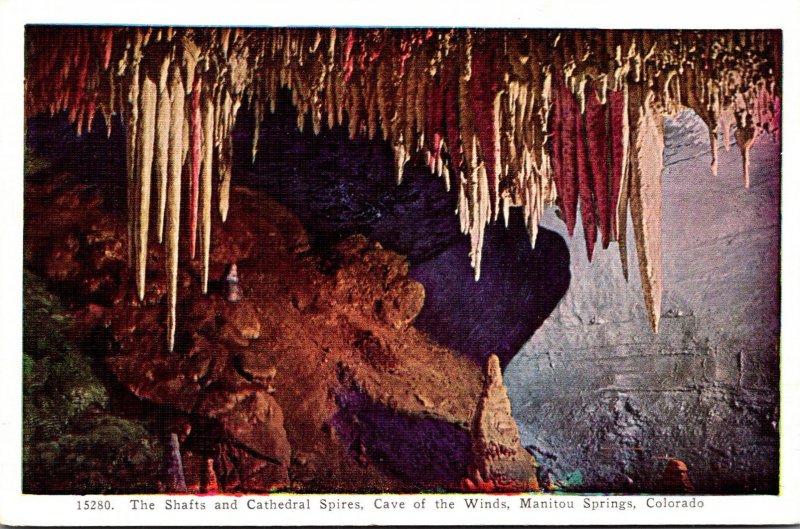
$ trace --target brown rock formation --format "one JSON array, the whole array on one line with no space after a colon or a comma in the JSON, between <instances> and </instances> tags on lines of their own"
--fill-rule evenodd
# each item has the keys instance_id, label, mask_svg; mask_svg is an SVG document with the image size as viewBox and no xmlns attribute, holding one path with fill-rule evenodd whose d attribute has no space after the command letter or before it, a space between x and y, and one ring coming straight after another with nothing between
<instances>
[{"instance_id":1,"label":"brown rock formation","mask_svg":"<svg viewBox=\"0 0 800 529\"><path fill-rule=\"evenodd\" d=\"M228 222L214 225L208 278L222 278L229 263L237 262L244 290L241 302L226 302L222 281L209 281L207 295L202 294L203 262L188 260L177 278L179 320L173 353L168 351L164 318L167 278L164 272L149 274L143 301L139 301L134 279L125 266L126 225L98 190L78 192L74 178L62 174L60 184L29 184L26 212L26 264L69 296L87 327L103 337L94 346L117 381L130 393L192 423L191 433L180 443L187 490L270 491L277 487L315 491L417 490L420 486L446 486L464 472L468 450L468 433L480 387L480 372L472 362L436 345L410 325L423 305L424 288L407 277L407 260L359 236L342 241L324 261L307 253L309 239L293 214L264 195L233 186ZM149 244L148 262L162 264L166 254L161 246ZM87 209L83 204L99 199L99 206ZM431 467L441 470L425 476L421 470Z\"/></svg>"},{"instance_id":2,"label":"brown rock formation","mask_svg":"<svg viewBox=\"0 0 800 529\"><path fill-rule=\"evenodd\" d=\"M676 494L695 494L695 489L689 477L687 465L679 459L671 458L668 462L664 472L662 485L664 492Z\"/></svg>"}]
</instances>

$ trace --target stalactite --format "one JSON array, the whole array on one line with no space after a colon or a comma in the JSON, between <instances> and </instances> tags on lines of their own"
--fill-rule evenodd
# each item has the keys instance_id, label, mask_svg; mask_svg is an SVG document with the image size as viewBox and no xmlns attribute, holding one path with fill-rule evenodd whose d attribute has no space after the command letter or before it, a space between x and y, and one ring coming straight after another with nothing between
<instances>
[{"instance_id":1,"label":"stalactite","mask_svg":"<svg viewBox=\"0 0 800 529\"><path fill-rule=\"evenodd\" d=\"M586 126L584 114L577 111L574 115L575 125L575 143L574 147L576 168L578 183L580 210L588 259L592 260L597 231L593 187L593 180L587 154Z\"/></svg>"},{"instance_id":2,"label":"stalactite","mask_svg":"<svg viewBox=\"0 0 800 529\"><path fill-rule=\"evenodd\" d=\"M196 76L191 94L190 113L190 159L189 202L188 206L189 210L189 249L191 258L195 259L196 249L197 222L201 157L202 124L200 102L200 94L202 87L201 79Z\"/></svg>"},{"instance_id":3,"label":"stalactite","mask_svg":"<svg viewBox=\"0 0 800 529\"><path fill-rule=\"evenodd\" d=\"M219 113L215 121L215 142L217 149L218 173L219 173L218 184L219 210L222 222L226 221L229 208L229 201L232 172L232 159L233 155L232 134L235 119L234 104L229 91L224 90L221 103L215 111Z\"/></svg>"},{"instance_id":4,"label":"stalactite","mask_svg":"<svg viewBox=\"0 0 800 529\"><path fill-rule=\"evenodd\" d=\"M205 94L202 119L203 131L203 143L202 176L200 183L199 196L201 213L199 226L200 244L202 252L202 292L207 294L209 258L211 238L212 183L213 169L213 146L214 112L212 96Z\"/></svg>"},{"instance_id":5,"label":"stalactite","mask_svg":"<svg viewBox=\"0 0 800 529\"><path fill-rule=\"evenodd\" d=\"M154 155L154 146L156 122L157 86L148 74L144 74L141 87L139 102L139 128L136 135L137 141L136 157L137 209L138 215L136 241L137 256L136 261L136 282L139 301L144 299L150 212L151 180L151 173Z\"/></svg>"},{"instance_id":6,"label":"stalactite","mask_svg":"<svg viewBox=\"0 0 800 529\"><path fill-rule=\"evenodd\" d=\"M136 212L137 197L135 192L138 188L135 169L136 161L136 140L139 106L138 108L139 85L139 58L135 58L134 63L130 68L127 96L127 103L129 111L127 120L126 151L126 162L128 178L127 196L128 226L127 234L128 238L128 266L132 265L137 254L136 243L136 223L138 219ZM141 37L137 31L137 42ZM139 50L138 43L133 50ZM134 56L139 52L134 51Z\"/></svg>"},{"instance_id":7,"label":"stalactite","mask_svg":"<svg viewBox=\"0 0 800 529\"><path fill-rule=\"evenodd\" d=\"M561 198L562 211L564 215L569 235L572 237L576 221L579 192L578 187L578 178L575 155L576 149L576 137L577 133L574 116L580 112L577 102L559 75L556 74L557 86L559 91L557 96L559 100L561 126L560 130L561 166L561 176L556 181L558 194Z\"/></svg>"},{"instance_id":8,"label":"stalactite","mask_svg":"<svg viewBox=\"0 0 800 529\"><path fill-rule=\"evenodd\" d=\"M630 174L630 158L629 145L630 139L629 116L629 96L627 87L623 87L619 92L609 94L611 115L612 173L612 227L618 243L623 274L626 280L628 279L627 243L627 228Z\"/></svg>"},{"instance_id":9,"label":"stalactite","mask_svg":"<svg viewBox=\"0 0 800 529\"><path fill-rule=\"evenodd\" d=\"M168 351L173 351L175 342L177 291L178 261L180 221L181 177L183 161L184 94L185 90L182 82L180 68L174 67L170 86L171 106L172 113L170 121L169 142L169 166L166 207L165 241L166 269L168 285L167 292L168 315L167 320L167 335Z\"/></svg>"},{"instance_id":10,"label":"stalactite","mask_svg":"<svg viewBox=\"0 0 800 529\"><path fill-rule=\"evenodd\" d=\"M663 167L663 151L664 147L663 118L654 108L654 93L647 88L636 83L629 87L631 126L630 187L630 204L637 249L641 281L650 324L654 331L658 333L662 291L661 234L661 175Z\"/></svg>"},{"instance_id":11,"label":"stalactite","mask_svg":"<svg viewBox=\"0 0 800 529\"><path fill-rule=\"evenodd\" d=\"M588 152L588 156L592 177L592 186L595 196L598 218L598 226L600 230L603 248L608 248L612 236L611 220L612 216L609 201L610 177L609 164L610 166L609 145L611 138L607 116L607 106L603 104L595 89L593 89L588 97L586 117L586 133Z\"/></svg>"},{"instance_id":12,"label":"stalactite","mask_svg":"<svg viewBox=\"0 0 800 529\"><path fill-rule=\"evenodd\" d=\"M382 137L393 148L398 184L406 164L418 155L449 189L452 179L460 228L470 239L470 260L479 278L484 230L502 214L507 223L512 207L521 207L531 244L535 244L539 221L548 204L557 203L571 236L580 207L588 255L592 257L598 228L604 249L617 240L625 278L628 272L626 231L629 205L632 213L640 271L651 324L657 328L660 297L660 257L654 219L661 218L655 188L660 169L648 153L657 151L662 140L653 130L660 117L690 107L708 126L713 171L717 164L717 133L721 130L727 150L731 125L735 122L735 138L741 152L744 183L749 186L750 148L762 131L780 139L780 33L755 31L757 48L741 41L739 33L716 31L475 30L246 28L31 28L27 42L25 92L26 114L67 112L78 133L90 129L96 112L101 112L110 131L111 115L119 112L126 126L128 194L128 257L136 272L137 295L143 295L149 214L149 176L154 165L159 241L166 239L169 283L169 345L174 346L180 176L185 163L189 182L188 223L190 253L194 256L197 236L200 240L205 291L210 230L211 186L215 187L222 222L228 216L233 157L233 132L239 107L246 100L256 120L251 155L255 160L261 123L267 104L273 113L280 88L288 89L302 130L309 115L314 132L348 122L350 136Z\"/></svg>"},{"instance_id":13,"label":"stalactite","mask_svg":"<svg viewBox=\"0 0 800 529\"><path fill-rule=\"evenodd\" d=\"M164 218L166 204L169 152L169 138L171 107L171 101L168 87L169 69L170 63L169 56L165 56L160 67L158 90L158 100L156 118L155 143L155 169L157 193L158 239L159 244L163 242Z\"/></svg>"}]
</instances>

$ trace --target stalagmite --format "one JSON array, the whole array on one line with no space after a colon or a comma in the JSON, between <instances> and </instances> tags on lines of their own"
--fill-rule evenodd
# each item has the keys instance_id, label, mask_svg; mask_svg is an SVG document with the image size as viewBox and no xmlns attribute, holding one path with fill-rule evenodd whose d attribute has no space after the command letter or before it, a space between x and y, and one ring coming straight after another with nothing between
<instances>
[{"instance_id":1,"label":"stalagmite","mask_svg":"<svg viewBox=\"0 0 800 529\"><path fill-rule=\"evenodd\" d=\"M190 186L186 203L191 256L199 236L203 263L202 289L206 290L212 187L216 188L218 210L224 223L228 215L233 166L233 133L239 108L246 101L256 120L250 156L255 159L260 124L267 105L274 113L280 90L288 89L302 129L310 115L314 132L348 122L350 136L382 137L392 147L398 183L409 160L424 159L432 172L454 187L459 227L470 240L469 258L478 279L485 229L502 214L507 223L512 208L521 207L531 244L535 244L540 219L547 205L558 203L570 236L580 209L589 257L599 230L604 248L618 240L624 277L628 272L626 232L630 205L635 230L640 271L651 324L657 328L661 284L657 229L661 208L656 183L661 171L654 154L664 142L656 131L659 118L690 108L707 124L713 160L720 127L728 148L731 122L736 121L736 141L741 152L745 185L749 185L750 148L763 131L780 140L781 110L781 34L773 31L750 32L758 39L741 40L741 34L721 31L647 31L333 28L325 32L311 28L184 28L157 30L152 28L34 27L26 32L25 115L65 112L78 133L90 129L96 112L103 113L109 132L113 114L120 114L126 126L129 266L135 267L137 294L143 296L149 217L149 166L155 166L159 242L166 238L170 350L174 345L180 182L184 162ZM629 104L629 91L635 91L633 104Z\"/></svg>"},{"instance_id":2,"label":"stalagmite","mask_svg":"<svg viewBox=\"0 0 800 529\"><path fill-rule=\"evenodd\" d=\"M139 300L144 300L150 212L151 178L156 122L157 90L156 83L146 74L142 81L139 103L140 108L139 127L137 132L136 167L136 177L138 202L137 207L138 217L136 238L136 281Z\"/></svg>"},{"instance_id":3,"label":"stalagmite","mask_svg":"<svg viewBox=\"0 0 800 529\"><path fill-rule=\"evenodd\" d=\"M174 349L176 322L177 286L181 191L181 177L183 161L184 92L180 69L174 67L170 89L172 114L170 120L169 143L169 166L166 207L165 241L166 267L168 285L167 292L168 315L167 320L167 337L168 349L171 353Z\"/></svg>"},{"instance_id":4,"label":"stalagmite","mask_svg":"<svg viewBox=\"0 0 800 529\"><path fill-rule=\"evenodd\" d=\"M471 451L472 458L467 469L468 477L463 480L463 489L473 492L512 491L535 491L540 489L536 475L537 464L533 458L521 445L518 428L513 418L511 406L503 380L499 360L496 355L490 355L485 370L485 380L473 421L471 433L472 442Z\"/></svg>"}]
</instances>

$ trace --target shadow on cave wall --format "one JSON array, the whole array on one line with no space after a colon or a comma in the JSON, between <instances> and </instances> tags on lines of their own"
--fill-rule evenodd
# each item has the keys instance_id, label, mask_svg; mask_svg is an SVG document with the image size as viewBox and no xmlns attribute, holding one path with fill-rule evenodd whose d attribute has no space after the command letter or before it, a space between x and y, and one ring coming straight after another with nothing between
<instances>
[{"instance_id":1,"label":"shadow on cave wall","mask_svg":"<svg viewBox=\"0 0 800 529\"><path fill-rule=\"evenodd\" d=\"M258 155L251 162L252 118L246 108L240 115L235 138L235 161L234 180L261 188L294 211L305 225L316 249L323 253L338 240L359 232L410 258L411 276L426 287L426 302L414 325L439 343L475 359L481 366L491 353L499 355L503 368L552 312L569 287L569 249L560 234L540 227L535 250L531 248L520 211L513 209L508 229L499 222L487 228L483 251L481 281L475 282L469 262L469 239L460 232L455 212L456 191L447 192L441 179L431 174L419 158L407 163L402 184L396 185L391 148L384 142L362 138L348 139L347 127L324 128L317 137L308 129L300 133L288 94L284 91L277 105L277 113L268 115L261 127Z\"/></svg>"},{"instance_id":2,"label":"shadow on cave wall","mask_svg":"<svg viewBox=\"0 0 800 529\"><path fill-rule=\"evenodd\" d=\"M341 391L336 397L339 410L332 418L332 423L357 462L364 464L369 460L388 475L399 479L414 488L438 488L457 484L466 474L471 452L470 433L465 429L436 418L406 414L369 400L365 395L353 389Z\"/></svg>"}]
</instances>

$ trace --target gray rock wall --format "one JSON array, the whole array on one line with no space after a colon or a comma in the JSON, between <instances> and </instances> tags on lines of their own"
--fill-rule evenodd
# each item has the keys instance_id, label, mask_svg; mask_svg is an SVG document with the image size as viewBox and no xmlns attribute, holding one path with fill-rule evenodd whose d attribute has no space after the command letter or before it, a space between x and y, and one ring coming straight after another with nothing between
<instances>
[{"instance_id":1,"label":"gray rock wall","mask_svg":"<svg viewBox=\"0 0 800 529\"><path fill-rule=\"evenodd\" d=\"M569 481L582 490L627 491L657 491L669 456L686 461L697 492L777 492L778 466L778 385L780 208L780 145L763 135L752 149L751 189L742 187L741 155L734 144L728 153L721 149L718 177L711 174L709 144L704 124L691 112L666 123L665 171L663 177L663 237L664 293L660 333L655 336L648 326L634 248L629 248L630 282L624 282L616 243L595 253L594 262L588 263L580 221L573 239L568 237L564 223L550 210L541 224L563 235L570 246L572 282L560 305L509 364L504 375L523 442L555 480ZM628 225L628 241L633 241L632 225Z\"/></svg>"}]
</instances>

